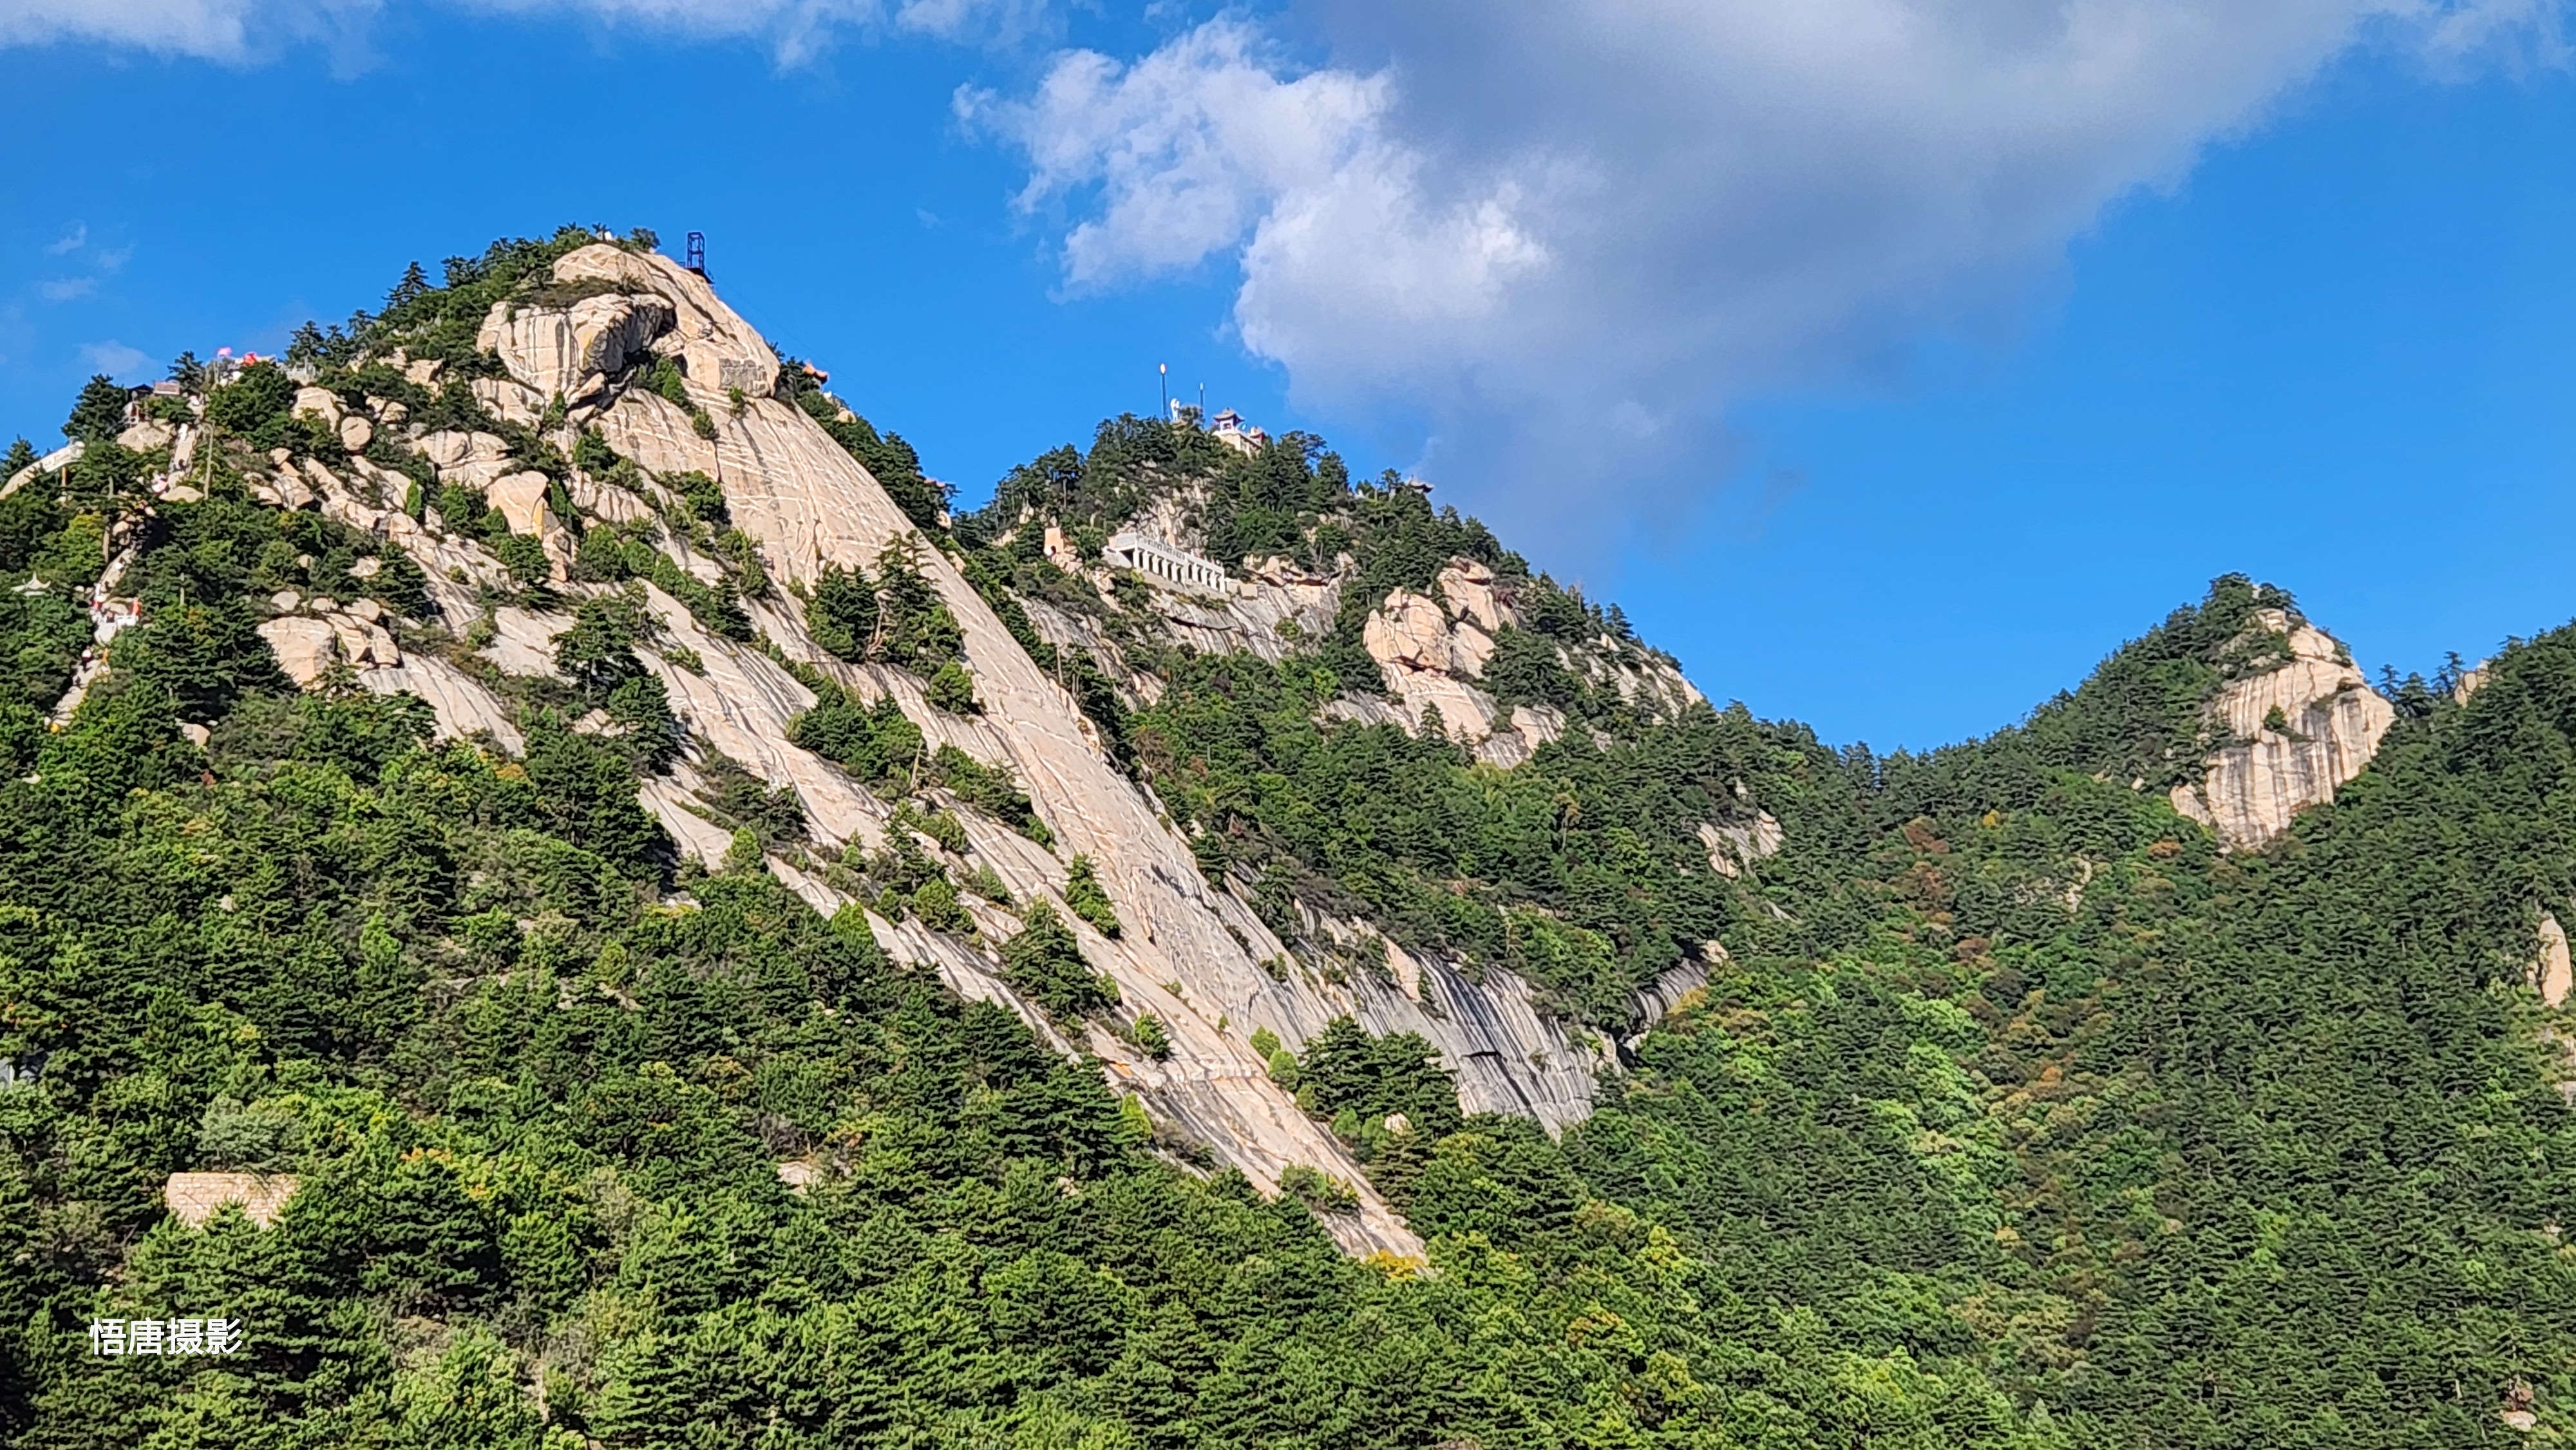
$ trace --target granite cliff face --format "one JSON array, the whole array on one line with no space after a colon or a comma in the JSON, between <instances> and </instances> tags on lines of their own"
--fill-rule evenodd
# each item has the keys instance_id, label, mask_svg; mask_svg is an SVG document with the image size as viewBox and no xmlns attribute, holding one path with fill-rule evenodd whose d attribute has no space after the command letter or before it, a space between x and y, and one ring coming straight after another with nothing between
<instances>
[{"instance_id":1,"label":"granite cliff face","mask_svg":"<svg viewBox=\"0 0 2576 1450\"><path fill-rule=\"evenodd\" d=\"M562 257L554 280L586 294L562 306L495 306L478 339L507 375L474 381L475 396L506 419L534 419L559 406L554 442L569 455L586 428L641 468L629 487L581 472L566 491L584 519L641 528L694 579L718 576L684 533L659 523L670 477L705 475L779 589L741 602L760 644L713 633L664 588L644 590L664 647L647 661L697 745L643 796L685 852L716 864L733 840L695 805L713 754L797 793L819 854L884 846L896 807L790 738L789 722L817 700L788 664L822 673L863 700L893 699L928 741L1009 771L1029 796L1051 847L975 811L953 811L967 838L964 852L914 838L960 870L988 869L1016 902L1063 901L1069 860L1087 855L1125 927L1113 939L1063 909L1088 963L1115 981L1127 1016L1150 1011L1167 1029L1168 1054L1148 1054L1104 1022L1070 1027L1016 998L991 947L882 917L837 891L811 858L776 852L767 867L826 916L855 909L890 955L931 966L960 993L1008 1004L1058 1047L1095 1053L1115 1085L1268 1191L1293 1164L1317 1168L1353 1187L1360 1207L1326 1221L1350 1250L1418 1254L1420 1241L1372 1190L1343 1145L1276 1084L1249 1039L1264 1028L1293 1049L1341 1015L1377 1033L1416 1032L1439 1048L1469 1110L1524 1114L1556 1131L1587 1113L1607 1048L1546 1014L1520 980L1415 957L1366 924L1305 914L1310 933L1382 968L1330 980L1306 970L1243 898L1211 885L1154 797L1115 765L1073 696L1029 657L985 600L861 465L802 410L772 396L777 354L696 275L658 258L600 244ZM372 602L281 598L262 632L296 681L317 688L345 667L366 690L415 692L434 706L441 732L517 744L511 711L478 674L549 676L568 614L478 605L477 587L507 578L490 549L427 510L417 521L399 504L407 481L354 457L344 470L282 460L261 488L280 507L309 506L401 546L421 564L446 632L475 646L462 661L396 645ZM1563 727L1548 711L1498 712L1473 682L1509 613L1482 567L1463 560L1440 575L1442 599L1399 595L1371 618L1368 637L1410 729L1436 704L1458 734L1508 766ZM980 714L935 709L912 674L838 659L814 642L795 598L832 566L859 566L903 543L960 627ZM538 474L521 475L498 436L411 428L411 440L440 480L483 491L516 532L542 541L557 595L574 602L611 588L569 580L574 541ZM1275 561L1225 599L1157 596L1163 614L1205 648L1276 652L1284 622L1329 620L1342 582ZM1013 913L968 895L982 943L1004 940L1019 926ZM643 382L654 361L669 358L685 380L685 403ZM1639 675L1628 687L1695 699L1678 675ZM1041 633L1079 637L1082 622L1032 606ZM332 421L400 428L384 409Z\"/></svg>"},{"instance_id":2,"label":"granite cliff face","mask_svg":"<svg viewBox=\"0 0 2576 1450\"><path fill-rule=\"evenodd\" d=\"M2205 758L2202 779L2172 789L2174 807L2204 824L2231 849L2254 849L2283 831L2300 810L2332 800L2336 789L2361 772L2395 717L2391 705L2373 690L2340 644L2323 632L2276 609L2259 610L2248 637L2276 636L2281 644L2252 671L2227 682L2204 710L2208 731L2218 742Z\"/></svg>"}]
</instances>

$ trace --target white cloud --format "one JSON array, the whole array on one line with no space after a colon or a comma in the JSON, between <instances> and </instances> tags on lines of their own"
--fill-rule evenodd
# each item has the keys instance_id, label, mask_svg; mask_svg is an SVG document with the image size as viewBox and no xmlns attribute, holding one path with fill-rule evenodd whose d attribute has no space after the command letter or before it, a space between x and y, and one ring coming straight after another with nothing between
<instances>
[{"instance_id":1,"label":"white cloud","mask_svg":"<svg viewBox=\"0 0 2576 1450\"><path fill-rule=\"evenodd\" d=\"M92 277L78 277L50 280L39 284L37 290L40 297L47 302L61 302L75 300L91 293L96 288L96 279Z\"/></svg>"},{"instance_id":2,"label":"white cloud","mask_svg":"<svg viewBox=\"0 0 2576 1450\"><path fill-rule=\"evenodd\" d=\"M79 352L85 366L112 376L133 374L151 362L150 355L112 339L80 345Z\"/></svg>"},{"instance_id":3,"label":"white cloud","mask_svg":"<svg viewBox=\"0 0 2576 1450\"><path fill-rule=\"evenodd\" d=\"M1009 42L1046 28L1047 0L450 0L457 8L520 14L568 14L693 40L750 40L770 47L781 65L799 65L827 49L842 32L893 32L961 42ZM0 46L86 41L234 63L258 60L296 42L325 41L350 59L362 53L364 30L384 0L0 0Z\"/></svg>"},{"instance_id":4,"label":"white cloud","mask_svg":"<svg viewBox=\"0 0 2576 1450\"><path fill-rule=\"evenodd\" d=\"M178 55L231 62L249 61L287 44L310 40L341 41L377 9L380 0L0 0L0 46L89 41L139 49L162 55Z\"/></svg>"},{"instance_id":5,"label":"white cloud","mask_svg":"<svg viewBox=\"0 0 2576 1450\"><path fill-rule=\"evenodd\" d=\"M2328 61L2361 43L2406 44L2437 64L2460 64L2505 42L2556 60L2556 0L1530 0L1505 7L1459 0L1313 0L1301 17L1346 60L1324 67L1289 64L1245 21L1220 18L1129 64L1089 51L1065 53L1023 99L961 93L960 113L1015 140L1031 164L1023 205L1071 211L1062 246L1067 281L1092 286L1192 268L1214 256L1241 269L1233 321L1253 351L1286 365L1301 402L1348 413L1392 404L1434 428L1433 462L1499 512L1577 525L1619 513L1600 500L1719 473L1725 409L1751 393L1865 376L1906 337L2008 316L2069 242L2125 193L2178 180L2209 141L2249 125Z\"/></svg>"},{"instance_id":6,"label":"white cloud","mask_svg":"<svg viewBox=\"0 0 2576 1450\"><path fill-rule=\"evenodd\" d=\"M81 248L87 241L86 223L74 222L59 239L45 248L47 255L59 256Z\"/></svg>"}]
</instances>

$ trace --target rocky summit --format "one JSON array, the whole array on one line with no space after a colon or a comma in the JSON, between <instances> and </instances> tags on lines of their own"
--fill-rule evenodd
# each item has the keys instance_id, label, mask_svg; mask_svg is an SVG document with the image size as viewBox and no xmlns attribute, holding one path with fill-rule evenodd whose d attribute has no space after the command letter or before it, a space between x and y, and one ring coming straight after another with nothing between
<instances>
[{"instance_id":1,"label":"rocky summit","mask_svg":"<svg viewBox=\"0 0 2576 1450\"><path fill-rule=\"evenodd\" d=\"M377 311L301 332L283 359L179 358L158 386L84 389L54 449L21 442L0 473L0 1253L0 1427L16 1444L1899 1446L2469 1445L2576 1432L2576 1278L2557 1240L2576 1149L2562 1030L2576 884L2576 636L2548 633L2443 679L2370 677L2280 589L2228 576L2013 727L1936 752L1882 756L1719 705L1628 626L1396 472L1365 479L1321 439L1175 413L1110 419L961 508L909 447L640 235L569 231L406 274Z\"/></svg>"}]
</instances>

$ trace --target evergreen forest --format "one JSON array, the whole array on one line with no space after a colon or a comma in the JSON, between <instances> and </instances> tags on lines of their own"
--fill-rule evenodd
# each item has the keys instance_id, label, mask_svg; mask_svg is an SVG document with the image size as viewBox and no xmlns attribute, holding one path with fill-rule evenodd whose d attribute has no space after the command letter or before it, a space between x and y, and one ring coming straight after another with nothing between
<instances>
[{"instance_id":1,"label":"evergreen forest","mask_svg":"<svg viewBox=\"0 0 2576 1450\"><path fill-rule=\"evenodd\" d=\"M252 492L269 451L343 460L347 445L294 410L287 369L496 436L555 480L634 469L588 435L568 451L476 404L473 324L587 232L412 270L374 313L303 333L283 366L174 365L175 399L92 382L60 428L83 455L0 496L0 1173L0 1441L23 1449L403 1446L403 1450L887 1446L1065 1449L2427 1450L2576 1439L2576 1130L2563 1025L2532 984L2546 914L2576 912L2576 627L2512 642L2478 674L2385 680L2397 716L2365 771L2259 851L2228 851L2167 799L2207 745L2200 714L2287 592L2226 576L2009 729L1930 753L1879 755L1731 708L1622 692L1616 673L1671 666L1618 613L1549 578L1475 522L1296 433L1242 454L1195 426L1123 417L1012 472L982 509L956 511L907 446L786 368L779 388L887 485L1192 842L1203 872L1294 937L1318 913L1370 922L1412 952L1521 980L1608 1061L1593 1114L1554 1138L1526 1118L1463 1112L1449 1068L1424 1040L1338 1022L1270 1062L1426 1244L1422 1258L1347 1256L1327 1230L1351 1188L1317 1172L1262 1193L1020 1018L884 951L859 912L820 916L762 863L814 839L795 801L692 741L637 652L659 648L623 601L662 587L724 638L752 637L745 601L781 598L708 480L671 484L670 527L708 567L681 569L634 530L584 532L559 681L513 696L521 745L441 736L419 698L361 690L344 669L298 690L257 631L280 589L431 610L420 567L388 541ZM880 791L926 843L820 864L886 916L973 938L942 812L977 810L1046 842L1026 788L820 677L798 742ZM1340 574L1341 613L1281 659L1185 647L1046 557L1044 525L1080 548L1183 491L1209 556ZM1568 728L1507 769L1449 737L1327 708L1386 694L1361 634L1370 606L1465 559L1516 600L1483 679L1499 705L1551 710ZM987 709L913 560L891 554L796 603L833 654L910 671L947 715ZM1066 1021L1117 1007L1043 903L996 953L1025 997ZM739 849L711 862L679 850L638 791L687 754ZM102 1357L91 1325L185 1314L240 1320L238 1354ZM383 435L357 449L506 560L537 546ZM293 1175L271 1224L228 1206L194 1227L165 1207L164 1184L188 1171ZM132 414L175 405L204 429L192 499L145 492L170 456L121 444ZM122 539L141 616L86 673L87 593ZM1776 821L1777 854L1719 872L1701 825ZM1114 937L1119 908L1077 857L1073 914ZM1648 1020L1638 994L1685 965L1706 978ZM380 362L396 342L453 370L429 387ZM1035 626L1044 610L1096 631L1089 651ZM543 551L503 589L546 592ZM13 448L0 479L58 445Z\"/></svg>"}]
</instances>

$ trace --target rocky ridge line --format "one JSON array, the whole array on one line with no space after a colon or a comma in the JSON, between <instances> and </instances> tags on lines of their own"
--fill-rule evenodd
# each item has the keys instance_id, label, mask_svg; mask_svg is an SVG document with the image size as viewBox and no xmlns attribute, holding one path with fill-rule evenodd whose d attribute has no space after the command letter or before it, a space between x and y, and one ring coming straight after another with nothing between
<instances>
[{"instance_id":1,"label":"rocky ridge line","mask_svg":"<svg viewBox=\"0 0 2576 1450\"><path fill-rule=\"evenodd\" d=\"M1269 1192L1291 1165L1315 1167L1353 1186L1360 1206L1324 1219L1346 1250L1418 1256L1421 1242L1374 1191L1338 1139L1297 1107L1248 1042L1263 1027L1294 1048L1345 1014L1376 1033L1417 1032L1440 1049L1467 1110L1527 1114L1554 1131L1586 1115L1608 1047L1542 1014L1526 983L1498 971L1474 980L1439 961L1417 959L1361 923L1308 923L1351 955L1383 957L1384 968L1328 983L1303 969L1242 898L1206 883L1185 840L1148 793L1114 766L1071 696L1032 661L974 589L855 460L799 409L771 395L777 355L696 276L663 259L595 245L562 258L555 280L605 288L564 308L496 308L483 333L510 376L475 380L475 394L502 416L536 418L561 401L560 448L589 426L652 477L691 469L713 478L775 581L811 585L826 564L871 566L889 543L910 539L922 571L960 623L982 715L958 716L930 706L913 676L885 666L848 664L815 645L792 598L744 599L759 647L714 635L658 587L644 593L671 649L639 652L691 733L768 782L795 789L820 849L884 846L893 809L838 767L788 742L787 723L816 698L768 649L868 700L892 697L928 740L1013 772L1058 845L1052 850L973 810L954 811L970 842L964 856L916 840L957 869L988 867L1014 900L1063 903L1067 856L1091 856L1126 929L1113 940L1063 909L1087 962L1115 979L1127 1013L1151 1012L1166 1026L1171 1052L1158 1060L1099 1021L1059 1025L1013 995L990 948L875 915L798 860L773 854L768 869L827 916L855 907L891 956L933 966L956 991L1009 1005L1059 1048L1096 1053L1112 1081ZM551 639L570 617L508 606L492 611L475 659L456 664L453 647L403 649L362 601L279 600L262 632L299 683L317 688L341 665L367 690L419 693L447 736L485 731L515 749L511 712L474 672L552 675ZM475 586L508 577L489 549L398 507L409 480L356 458L343 470L277 458L256 487L281 507L312 506L412 553L456 638L485 618ZM574 601L607 588L569 581L570 535L545 502L544 477L513 492L506 445L498 437L408 432L444 481L485 489L518 530L545 541L556 593ZM1281 576L1237 599L1195 601L1206 625L1253 648L1284 619L1336 607L1338 582ZM1400 601L1424 650L1435 618L1452 651L1445 668L1474 670L1474 639L1508 617L1464 561L1441 577L1447 608ZM686 759L643 785L643 799L686 851L715 865L732 839L693 808L701 771ZM579 512L649 524L653 501L576 470L567 490ZM684 359L688 408L613 374L657 356ZM1018 930L1016 914L966 893L962 901L988 944ZM713 583L716 568L666 529L657 542L692 574ZM1559 723L1495 732L1512 764ZM369 426L400 427L381 407Z\"/></svg>"}]
</instances>

